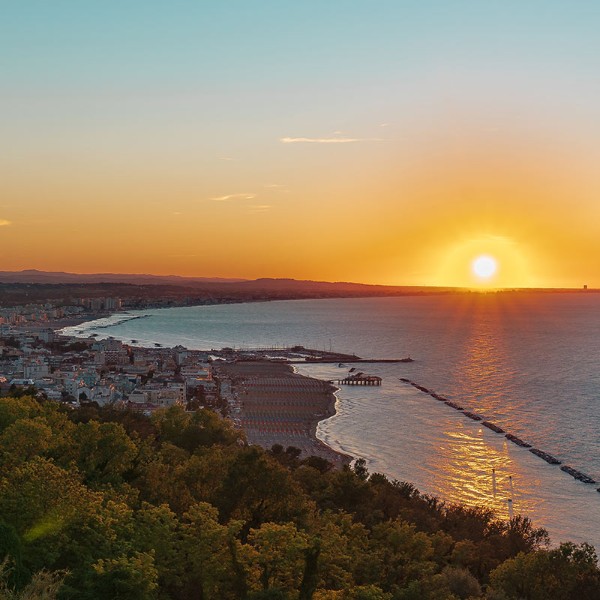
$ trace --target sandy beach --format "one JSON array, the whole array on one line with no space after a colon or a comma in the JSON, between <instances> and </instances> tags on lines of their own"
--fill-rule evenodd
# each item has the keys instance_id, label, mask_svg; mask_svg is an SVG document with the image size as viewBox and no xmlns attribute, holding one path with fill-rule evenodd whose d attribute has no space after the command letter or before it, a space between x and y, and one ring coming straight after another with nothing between
<instances>
[{"instance_id":1,"label":"sandy beach","mask_svg":"<svg viewBox=\"0 0 600 600\"><path fill-rule=\"evenodd\" d=\"M271 448L276 443L286 448L292 446L301 449L303 457L314 455L320 456L340 466L349 462L352 457L337 452L316 438L316 429L318 422L335 414L335 387L328 382L299 375L287 364L264 361L241 361L217 366L219 375L224 381L224 387L230 398L233 419L244 431L249 443Z\"/></svg>"}]
</instances>

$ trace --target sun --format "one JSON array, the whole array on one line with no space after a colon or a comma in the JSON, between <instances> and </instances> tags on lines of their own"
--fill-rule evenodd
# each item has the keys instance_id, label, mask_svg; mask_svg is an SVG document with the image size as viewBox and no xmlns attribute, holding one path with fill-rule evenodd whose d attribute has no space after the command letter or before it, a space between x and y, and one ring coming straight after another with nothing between
<instances>
[{"instance_id":1,"label":"sun","mask_svg":"<svg viewBox=\"0 0 600 600\"><path fill-rule=\"evenodd\" d=\"M537 281L532 269L531 257L535 257L529 246L505 235L495 234L480 234L457 239L446 246L441 245L432 252L432 279L440 287L461 287L471 290L507 289L536 287Z\"/></svg>"},{"instance_id":2,"label":"sun","mask_svg":"<svg viewBox=\"0 0 600 600\"><path fill-rule=\"evenodd\" d=\"M480 255L472 261L471 265L472 271L478 278L486 280L491 278L496 273L498 266L496 259L488 255Z\"/></svg>"}]
</instances>

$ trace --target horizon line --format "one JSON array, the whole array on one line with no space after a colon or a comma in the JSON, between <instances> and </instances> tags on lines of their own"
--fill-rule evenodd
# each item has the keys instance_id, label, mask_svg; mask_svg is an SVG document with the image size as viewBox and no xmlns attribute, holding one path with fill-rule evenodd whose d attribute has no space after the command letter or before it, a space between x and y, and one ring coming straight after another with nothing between
<instances>
[{"instance_id":1,"label":"horizon line","mask_svg":"<svg viewBox=\"0 0 600 600\"><path fill-rule=\"evenodd\" d=\"M11 275L16 276L27 273L38 273L42 275L95 277L107 276L122 277L149 277L161 279L173 278L187 280L212 280L216 282L236 284L234 283L254 282L264 280L321 283L335 285L351 285L375 287L450 290L474 292L480 293L518 291L586 291L591 292L600 291L600 288L589 287L585 285L576 287L572 286L506 286L502 287L426 284L407 284L373 283L340 280L334 281L319 279L299 279L292 277L263 276L254 278L250 278L230 276L182 275L174 274L134 273L114 272L110 271L98 272L51 271L32 268L13 271L9 270L1 270L0 275ZM32 285L43 285L43 282L33 282L21 281L4 282L0 280L0 283L26 283Z\"/></svg>"}]
</instances>

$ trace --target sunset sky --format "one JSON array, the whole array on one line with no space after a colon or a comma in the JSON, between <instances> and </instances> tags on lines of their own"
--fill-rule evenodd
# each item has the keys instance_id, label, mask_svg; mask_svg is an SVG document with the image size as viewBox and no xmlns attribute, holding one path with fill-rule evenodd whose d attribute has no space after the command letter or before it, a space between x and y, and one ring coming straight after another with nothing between
<instances>
[{"instance_id":1,"label":"sunset sky","mask_svg":"<svg viewBox=\"0 0 600 600\"><path fill-rule=\"evenodd\" d=\"M0 270L40 269L79 272L123 272L254 278L279 277L407 285L600 286L600 3L596 1L341 1L145 1L7 0L0 2ZM498 271L485 281L472 273L471 262L482 254L496 258Z\"/></svg>"}]
</instances>

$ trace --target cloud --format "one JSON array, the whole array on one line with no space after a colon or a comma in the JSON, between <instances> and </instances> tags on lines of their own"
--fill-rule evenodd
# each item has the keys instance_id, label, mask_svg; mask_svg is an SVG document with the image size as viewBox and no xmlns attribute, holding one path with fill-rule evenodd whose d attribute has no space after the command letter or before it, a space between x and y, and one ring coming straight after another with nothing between
<instances>
[{"instance_id":1,"label":"cloud","mask_svg":"<svg viewBox=\"0 0 600 600\"><path fill-rule=\"evenodd\" d=\"M221 202L232 200L238 200L236 199L245 200L253 199L258 195L254 193L233 193L235 194L230 194L217 197L211 197L210 200Z\"/></svg>"},{"instance_id":2,"label":"cloud","mask_svg":"<svg viewBox=\"0 0 600 600\"><path fill-rule=\"evenodd\" d=\"M5 220L4 219L0 219L0 226L8 226L12 224L11 221Z\"/></svg>"},{"instance_id":3,"label":"cloud","mask_svg":"<svg viewBox=\"0 0 600 600\"><path fill-rule=\"evenodd\" d=\"M334 138L318 138L296 137L284 137L280 138L280 142L287 144L301 143L324 144L356 143L356 142L363 141L357 138L342 138L338 137Z\"/></svg>"},{"instance_id":4,"label":"cloud","mask_svg":"<svg viewBox=\"0 0 600 600\"><path fill-rule=\"evenodd\" d=\"M286 193L290 191L287 185L283 184L277 184L273 183L271 184L264 184L264 187L271 190L280 192L284 192Z\"/></svg>"},{"instance_id":5,"label":"cloud","mask_svg":"<svg viewBox=\"0 0 600 600\"><path fill-rule=\"evenodd\" d=\"M252 212L263 212L269 210L271 207L271 205L253 205L249 207Z\"/></svg>"},{"instance_id":6,"label":"cloud","mask_svg":"<svg viewBox=\"0 0 600 600\"><path fill-rule=\"evenodd\" d=\"M384 141L378 138L357 138L339 137L319 138L297 137L284 137L280 138L280 142L286 144L304 143L315 144L343 144L363 142L369 142Z\"/></svg>"}]
</instances>

